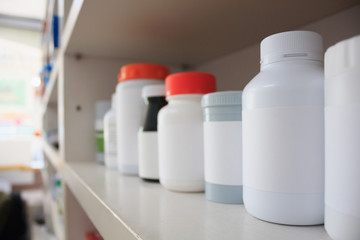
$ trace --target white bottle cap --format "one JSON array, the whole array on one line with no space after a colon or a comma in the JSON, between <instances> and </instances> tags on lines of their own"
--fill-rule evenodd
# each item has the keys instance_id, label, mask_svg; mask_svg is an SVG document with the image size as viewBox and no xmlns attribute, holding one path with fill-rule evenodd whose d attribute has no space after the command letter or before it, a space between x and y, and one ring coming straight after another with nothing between
<instances>
[{"instance_id":1,"label":"white bottle cap","mask_svg":"<svg viewBox=\"0 0 360 240\"><path fill-rule=\"evenodd\" d=\"M309 31L292 31L288 32L285 32L272 35L264 39L261 43L261 64L263 65L274 62L290 60L299 59L321 61L323 61L323 41L321 36L317 33Z\"/></svg>"},{"instance_id":2,"label":"white bottle cap","mask_svg":"<svg viewBox=\"0 0 360 240\"><path fill-rule=\"evenodd\" d=\"M158 84L154 85L148 85L143 87L142 90L142 97L144 98L160 96L165 96L165 85L163 84Z\"/></svg>"},{"instance_id":3,"label":"white bottle cap","mask_svg":"<svg viewBox=\"0 0 360 240\"><path fill-rule=\"evenodd\" d=\"M340 42L332 46L326 51L325 56L325 77L331 77L335 75L339 74L351 68L360 67L360 35L348 39Z\"/></svg>"}]
</instances>

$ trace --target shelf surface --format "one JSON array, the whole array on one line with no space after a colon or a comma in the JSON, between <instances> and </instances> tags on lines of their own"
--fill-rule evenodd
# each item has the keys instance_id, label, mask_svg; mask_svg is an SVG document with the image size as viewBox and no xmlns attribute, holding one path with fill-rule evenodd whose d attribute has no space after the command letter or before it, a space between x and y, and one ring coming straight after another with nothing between
<instances>
[{"instance_id":1,"label":"shelf surface","mask_svg":"<svg viewBox=\"0 0 360 240\"><path fill-rule=\"evenodd\" d=\"M42 139L42 147L44 151L44 152L50 161L54 168L58 171L59 171L62 169L63 165L63 161L60 156L59 151L57 150L53 147L44 139Z\"/></svg>"},{"instance_id":2,"label":"shelf surface","mask_svg":"<svg viewBox=\"0 0 360 240\"><path fill-rule=\"evenodd\" d=\"M272 0L220 1L188 0L176 1L158 0L150 1L128 0L113 0L103 1L89 0L85 1L75 0L74 4L82 3L81 9L75 8L79 10L76 22L69 22L75 24L67 49L66 53L125 59L131 61L152 61L161 63L197 65L225 54L231 53L258 42L268 35L284 31L288 31L325 17L355 5L360 0L320 0L316 1L308 0ZM69 23L67 27L72 27Z\"/></svg>"},{"instance_id":3,"label":"shelf surface","mask_svg":"<svg viewBox=\"0 0 360 240\"><path fill-rule=\"evenodd\" d=\"M163 188L160 184L145 182L134 176L124 176L114 170L108 169L95 163L67 163L65 169L65 181L91 220L105 239L119 239L121 235L126 239L142 239L146 240L177 239L181 240L188 239L209 240L216 239L227 239L260 240L267 239L286 240L290 239L295 240L305 239L330 240L323 226L299 227L286 226L269 223L259 220L247 214L243 205L231 205L215 203L206 200L203 193L181 193L171 192Z\"/></svg>"}]
</instances>

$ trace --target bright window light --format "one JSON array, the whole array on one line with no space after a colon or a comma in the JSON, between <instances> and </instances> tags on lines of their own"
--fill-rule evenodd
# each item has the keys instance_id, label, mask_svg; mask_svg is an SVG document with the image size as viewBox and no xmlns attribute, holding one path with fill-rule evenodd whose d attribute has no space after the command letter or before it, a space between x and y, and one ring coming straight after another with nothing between
<instances>
[{"instance_id":1,"label":"bright window light","mask_svg":"<svg viewBox=\"0 0 360 240\"><path fill-rule=\"evenodd\" d=\"M45 18L46 6L46 0L0 0L0 14L22 17L35 19L42 20Z\"/></svg>"}]
</instances>

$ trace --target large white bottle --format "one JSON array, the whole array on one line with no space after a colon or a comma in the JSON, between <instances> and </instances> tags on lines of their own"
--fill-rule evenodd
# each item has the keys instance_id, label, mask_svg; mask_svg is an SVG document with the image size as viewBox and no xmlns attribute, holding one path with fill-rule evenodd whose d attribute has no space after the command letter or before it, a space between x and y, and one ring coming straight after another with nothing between
<instances>
[{"instance_id":1,"label":"large white bottle","mask_svg":"<svg viewBox=\"0 0 360 240\"><path fill-rule=\"evenodd\" d=\"M243 151L244 203L248 212L259 219L276 223L294 225L310 225L323 223L324 219L324 125L323 50L322 37L317 33L305 31L294 31L276 34L265 38L261 43L261 72L245 87L243 95Z\"/></svg>"},{"instance_id":2,"label":"large white bottle","mask_svg":"<svg viewBox=\"0 0 360 240\"><path fill-rule=\"evenodd\" d=\"M359 240L360 237L360 132L360 35L341 42L329 48L325 55L325 158L325 227L330 236L336 240L340 239L345 240Z\"/></svg>"}]
</instances>

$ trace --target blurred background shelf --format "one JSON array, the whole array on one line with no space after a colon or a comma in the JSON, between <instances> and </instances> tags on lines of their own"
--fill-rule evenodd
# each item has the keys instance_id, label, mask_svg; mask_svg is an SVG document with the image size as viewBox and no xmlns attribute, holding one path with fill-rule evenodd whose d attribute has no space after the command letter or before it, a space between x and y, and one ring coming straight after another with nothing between
<instances>
[{"instance_id":1,"label":"blurred background shelf","mask_svg":"<svg viewBox=\"0 0 360 240\"><path fill-rule=\"evenodd\" d=\"M62 167L63 169L64 162L60 156L59 151L52 146L44 139L42 139L42 144L45 155L47 156L53 166L57 171L61 171Z\"/></svg>"},{"instance_id":2,"label":"blurred background shelf","mask_svg":"<svg viewBox=\"0 0 360 240\"><path fill-rule=\"evenodd\" d=\"M49 104L53 104L57 103L57 95L58 97L57 90L57 80L58 78L60 61L55 61L55 63L54 67L51 72L50 78L46 88L43 96L42 103L41 115L43 115L45 114Z\"/></svg>"},{"instance_id":3,"label":"blurred background shelf","mask_svg":"<svg viewBox=\"0 0 360 240\"><path fill-rule=\"evenodd\" d=\"M64 235L64 225L61 218L60 213L59 215L58 204L53 200L51 200L50 205L51 209L51 213L52 221L54 228L54 230L57 240L65 240Z\"/></svg>"}]
</instances>

